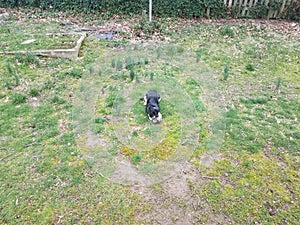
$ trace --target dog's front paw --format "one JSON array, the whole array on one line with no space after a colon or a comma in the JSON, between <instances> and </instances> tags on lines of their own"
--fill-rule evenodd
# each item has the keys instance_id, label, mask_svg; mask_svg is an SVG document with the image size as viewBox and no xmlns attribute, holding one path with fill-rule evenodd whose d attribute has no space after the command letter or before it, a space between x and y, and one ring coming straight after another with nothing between
<instances>
[{"instance_id":1,"label":"dog's front paw","mask_svg":"<svg viewBox=\"0 0 300 225\"><path fill-rule=\"evenodd\" d=\"M159 111L158 115L159 116L154 118L153 117L152 122L156 124L156 123L160 123L162 120L162 115Z\"/></svg>"}]
</instances>

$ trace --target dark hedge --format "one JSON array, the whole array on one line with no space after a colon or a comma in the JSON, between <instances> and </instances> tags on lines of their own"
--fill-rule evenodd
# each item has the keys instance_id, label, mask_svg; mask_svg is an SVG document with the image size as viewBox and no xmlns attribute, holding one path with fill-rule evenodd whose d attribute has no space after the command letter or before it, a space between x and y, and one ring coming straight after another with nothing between
<instances>
[{"instance_id":1,"label":"dark hedge","mask_svg":"<svg viewBox=\"0 0 300 225\"><path fill-rule=\"evenodd\" d=\"M0 0L0 7L36 7L44 9L49 9L59 11L69 11L91 13L101 13L125 15L140 14L144 11L148 11L149 0ZM230 8L230 9L225 6L222 0L153 0L153 15L161 17L201 18L207 16L207 10L209 7L209 16L214 18L227 17L243 17L240 13L240 7ZM271 9L275 10L280 9L283 0L270 0L268 5L262 4L260 0L259 0L256 7L248 9L251 10L247 17L256 18L262 18L266 17L269 10ZM286 9L281 17L291 19L299 20L299 11L300 0L293 0L291 4Z\"/></svg>"}]
</instances>

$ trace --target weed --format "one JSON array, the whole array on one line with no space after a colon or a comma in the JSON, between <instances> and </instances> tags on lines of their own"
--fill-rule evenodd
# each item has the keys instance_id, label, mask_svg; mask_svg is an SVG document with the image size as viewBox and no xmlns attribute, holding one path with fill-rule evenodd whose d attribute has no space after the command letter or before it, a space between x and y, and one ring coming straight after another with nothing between
<instances>
[{"instance_id":1,"label":"weed","mask_svg":"<svg viewBox=\"0 0 300 225\"><path fill-rule=\"evenodd\" d=\"M9 81L9 79L5 78L4 77L4 81L5 85L4 85L7 89L11 89L11 85Z\"/></svg>"},{"instance_id":2,"label":"weed","mask_svg":"<svg viewBox=\"0 0 300 225\"><path fill-rule=\"evenodd\" d=\"M138 74L135 74L135 79L137 83L141 83L140 82Z\"/></svg>"},{"instance_id":3,"label":"weed","mask_svg":"<svg viewBox=\"0 0 300 225\"><path fill-rule=\"evenodd\" d=\"M96 134L100 134L104 132L105 130L105 126L104 126L101 124L97 124L94 129L94 131Z\"/></svg>"},{"instance_id":4,"label":"weed","mask_svg":"<svg viewBox=\"0 0 300 225\"><path fill-rule=\"evenodd\" d=\"M122 71L121 74L121 76L120 76L122 80L126 80L128 77L127 73L124 71Z\"/></svg>"},{"instance_id":5,"label":"weed","mask_svg":"<svg viewBox=\"0 0 300 225\"><path fill-rule=\"evenodd\" d=\"M19 83L19 78L17 73L15 69L15 68L12 67L10 63L7 63L6 65L7 71L9 75L9 76L13 76L15 81L15 85L18 86L20 82Z\"/></svg>"},{"instance_id":6,"label":"weed","mask_svg":"<svg viewBox=\"0 0 300 225\"><path fill-rule=\"evenodd\" d=\"M66 102L63 98L59 97L58 94L54 94L51 99L51 101L52 103L63 104Z\"/></svg>"},{"instance_id":7,"label":"weed","mask_svg":"<svg viewBox=\"0 0 300 225\"><path fill-rule=\"evenodd\" d=\"M137 131L133 131L132 134L133 137L138 137L139 135Z\"/></svg>"},{"instance_id":8,"label":"weed","mask_svg":"<svg viewBox=\"0 0 300 225\"><path fill-rule=\"evenodd\" d=\"M106 119L102 117L97 117L99 118L95 118L94 122L95 120L95 123L100 124L104 124L106 121Z\"/></svg>"},{"instance_id":9,"label":"weed","mask_svg":"<svg viewBox=\"0 0 300 225\"><path fill-rule=\"evenodd\" d=\"M48 79L46 80L45 81L43 85L42 84L41 90L49 90L55 87L55 81L53 80Z\"/></svg>"},{"instance_id":10,"label":"weed","mask_svg":"<svg viewBox=\"0 0 300 225\"><path fill-rule=\"evenodd\" d=\"M14 83L14 86L18 86L20 83L19 77L17 72L15 68L12 66L11 65L11 64L7 62L5 66L6 66L6 71L8 72L4 74L4 79L5 87L9 89L11 89L12 83ZM14 82L12 80L13 78Z\"/></svg>"},{"instance_id":11,"label":"weed","mask_svg":"<svg viewBox=\"0 0 300 225\"><path fill-rule=\"evenodd\" d=\"M24 54L16 54L15 57L16 61L20 62L18 63L30 64L34 64L38 66L40 66L40 61L38 57L31 52L28 51Z\"/></svg>"},{"instance_id":12,"label":"weed","mask_svg":"<svg viewBox=\"0 0 300 225\"><path fill-rule=\"evenodd\" d=\"M135 63L133 58L129 56L127 58L126 56L125 63L125 68L129 70L132 70L134 66L134 62Z\"/></svg>"},{"instance_id":13,"label":"weed","mask_svg":"<svg viewBox=\"0 0 300 225\"><path fill-rule=\"evenodd\" d=\"M116 68L117 70L121 70L123 67L123 63L119 58L116 63Z\"/></svg>"},{"instance_id":14,"label":"weed","mask_svg":"<svg viewBox=\"0 0 300 225\"><path fill-rule=\"evenodd\" d=\"M257 98L251 98L245 99L241 98L240 100L242 103L249 104L266 104L268 101L268 99L264 97L259 97Z\"/></svg>"},{"instance_id":15,"label":"weed","mask_svg":"<svg viewBox=\"0 0 300 225\"><path fill-rule=\"evenodd\" d=\"M246 70L250 71L254 71L255 69L254 65L252 64L247 64L246 66Z\"/></svg>"},{"instance_id":16,"label":"weed","mask_svg":"<svg viewBox=\"0 0 300 225\"><path fill-rule=\"evenodd\" d=\"M205 53L206 49L205 48L201 48L197 50L196 51L196 62L199 62L203 54Z\"/></svg>"},{"instance_id":17,"label":"weed","mask_svg":"<svg viewBox=\"0 0 300 225\"><path fill-rule=\"evenodd\" d=\"M135 72L132 70L130 70L130 74L129 74L131 82L132 81L133 81L135 77Z\"/></svg>"},{"instance_id":18,"label":"weed","mask_svg":"<svg viewBox=\"0 0 300 225\"><path fill-rule=\"evenodd\" d=\"M154 76L154 72L150 72L149 76L150 74L150 80L153 81Z\"/></svg>"},{"instance_id":19,"label":"weed","mask_svg":"<svg viewBox=\"0 0 300 225\"><path fill-rule=\"evenodd\" d=\"M227 36L233 38L234 38L235 34L235 33L231 26L227 25L226 25L222 27L221 26L220 33L222 36Z\"/></svg>"},{"instance_id":20,"label":"weed","mask_svg":"<svg viewBox=\"0 0 300 225\"><path fill-rule=\"evenodd\" d=\"M14 73L13 77L14 75L15 85L18 86L20 84L19 77L17 73Z\"/></svg>"},{"instance_id":21,"label":"weed","mask_svg":"<svg viewBox=\"0 0 300 225\"><path fill-rule=\"evenodd\" d=\"M16 105L20 104L25 103L27 99L26 95L25 95L22 93L13 93L12 98L12 103Z\"/></svg>"},{"instance_id":22,"label":"weed","mask_svg":"<svg viewBox=\"0 0 300 225\"><path fill-rule=\"evenodd\" d=\"M187 85L191 87L192 87L192 89L198 88L199 86L198 82L193 78L189 78L185 81L186 85Z\"/></svg>"},{"instance_id":23,"label":"weed","mask_svg":"<svg viewBox=\"0 0 300 225\"><path fill-rule=\"evenodd\" d=\"M132 164L136 166L142 159L142 155L139 153L135 154L131 157Z\"/></svg>"},{"instance_id":24,"label":"weed","mask_svg":"<svg viewBox=\"0 0 300 225\"><path fill-rule=\"evenodd\" d=\"M112 68L115 68L116 67L116 63L114 58L113 60L112 58L111 63Z\"/></svg>"},{"instance_id":25,"label":"weed","mask_svg":"<svg viewBox=\"0 0 300 225\"><path fill-rule=\"evenodd\" d=\"M106 101L106 106L108 107L112 107L113 106L115 101L117 97L117 93L115 92L111 92L107 98L106 97L105 103Z\"/></svg>"},{"instance_id":26,"label":"weed","mask_svg":"<svg viewBox=\"0 0 300 225\"><path fill-rule=\"evenodd\" d=\"M90 75L92 75L95 71L94 67L91 65L89 67L88 65L88 70Z\"/></svg>"},{"instance_id":27,"label":"weed","mask_svg":"<svg viewBox=\"0 0 300 225\"><path fill-rule=\"evenodd\" d=\"M117 105L125 100L123 98L122 96L118 96L118 91L117 91L115 86L110 86L109 89L109 94L107 98L105 100L107 108L108 107L113 107L115 103Z\"/></svg>"},{"instance_id":28,"label":"weed","mask_svg":"<svg viewBox=\"0 0 300 225\"><path fill-rule=\"evenodd\" d=\"M58 143L64 145L62 144L71 145L69 144L75 145L76 143L75 138L75 134L73 133L65 133L61 135L58 139Z\"/></svg>"},{"instance_id":29,"label":"weed","mask_svg":"<svg viewBox=\"0 0 300 225\"><path fill-rule=\"evenodd\" d=\"M180 46L178 46L177 51L177 53L182 54L180 53L184 53L185 49L184 47Z\"/></svg>"},{"instance_id":30,"label":"weed","mask_svg":"<svg viewBox=\"0 0 300 225\"><path fill-rule=\"evenodd\" d=\"M282 80L281 77L278 77L276 81L276 85L275 89L277 92L280 88L282 84Z\"/></svg>"},{"instance_id":31,"label":"weed","mask_svg":"<svg viewBox=\"0 0 300 225\"><path fill-rule=\"evenodd\" d=\"M204 112L206 109L204 104L202 104L204 103L200 101L199 98L193 98L193 103L196 110L196 111L200 112Z\"/></svg>"},{"instance_id":32,"label":"weed","mask_svg":"<svg viewBox=\"0 0 300 225\"><path fill-rule=\"evenodd\" d=\"M115 73L111 75L111 78L115 80L119 80L121 76L119 73Z\"/></svg>"},{"instance_id":33,"label":"weed","mask_svg":"<svg viewBox=\"0 0 300 225\"><path fill-rule=\"evenodd\" d=\"M223 77L223 80L227 81L225 80L227 80L229 76L230 66L229 64L225 64L223 74L222 73Z\"/></svg>"},{"instance_id":34,"label":"weed","mask_svg":"<svg viewBox=\"0 0 300 225\"><path fill-rule=\"evenodd\" d=\"M81 69L77 68L72 68L72 69L64 73L67 74L65 75L75 78L81 78L83 75L83 73Z\"/></svg>"},{"instance_id":35,"label":"weed","mask_svg":"<svg viewBox=\"0 0 300 225\"><path fill-rule=\"evenodd\" d=\"M39 89L35 88L31 88L29 91L29 95L32 97L37 97L38 96L40 92Z\"/></svg>"}]
</instances>

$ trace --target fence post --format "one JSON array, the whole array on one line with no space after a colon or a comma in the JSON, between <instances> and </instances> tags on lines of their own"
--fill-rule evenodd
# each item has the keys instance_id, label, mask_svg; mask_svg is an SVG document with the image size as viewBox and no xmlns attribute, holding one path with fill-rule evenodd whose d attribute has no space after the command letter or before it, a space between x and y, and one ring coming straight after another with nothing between
<instances>
[{"instance_id":1,"label":"fence post","mask_svg":"<svg viewBox=\"0 0 300 225\"><path fill-rule=\"evenodd\" d=\"M149 22L153 21L152 20L152 0L149 0Z\"/></svg>"}]
</instances>

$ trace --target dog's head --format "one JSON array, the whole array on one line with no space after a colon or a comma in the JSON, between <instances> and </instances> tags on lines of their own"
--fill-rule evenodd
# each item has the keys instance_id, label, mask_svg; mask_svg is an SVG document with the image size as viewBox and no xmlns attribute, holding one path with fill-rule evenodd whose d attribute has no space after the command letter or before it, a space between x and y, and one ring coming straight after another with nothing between
<instances>
[{"instance_id":1,"label":"dog's head","mask_svg":"<svg viewBox=\"0 0 300 225\"><path fill-rule=\"evenodd\" d=\"M158 112L159 114L160 110L158 106L150 105L148 107L148 111L147 109L149 117L153 119L157 117L158 117Z\"/></svg>"},{"instance_id":2,"label":"dog's head","mask_svg":"<svg viewBox=\"0 0 300 225\"><path fill-rule=\"evenodd\" d=\"M159 122L163 119L162 118L159 107L157 106L150 105L148 108L147 112L148 110L148 113L149 119L153 121L155 123Z\"/></svg>"}]
</instances>

